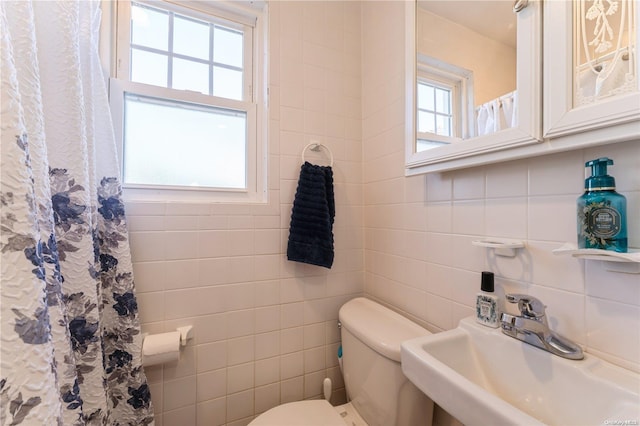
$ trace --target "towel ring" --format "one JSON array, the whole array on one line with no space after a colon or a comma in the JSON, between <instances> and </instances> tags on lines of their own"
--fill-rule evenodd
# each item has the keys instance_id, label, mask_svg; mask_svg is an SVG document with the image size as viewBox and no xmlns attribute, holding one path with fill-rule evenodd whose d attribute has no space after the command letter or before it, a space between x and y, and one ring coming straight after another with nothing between
<instances>
[{"instance_id":1,"label":"towel ring","mask_svg":"<svg viewBox=\"0 0 640 426\"><path fill-rule=\"evenodd\" d=\"M332 152L326 145L319 143L315 142L311 142L304 147L302 151L301 157L304 164L305 160L305 153L308 148L311 150L315 152L319 152L321 148L324 148L328 153L330 157L330 165L332 168L334 161L334 160Z\"/></svg>"}]
</instances>

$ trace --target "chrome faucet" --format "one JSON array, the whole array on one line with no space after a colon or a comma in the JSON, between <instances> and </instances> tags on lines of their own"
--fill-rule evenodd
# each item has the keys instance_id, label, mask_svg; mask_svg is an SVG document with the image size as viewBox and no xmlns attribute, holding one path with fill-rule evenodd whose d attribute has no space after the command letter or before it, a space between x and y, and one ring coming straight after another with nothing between
<instances>
[{"instance_id":1,"label":"chrome faucet","mask_svg":"<svg viewBox=\"0 0 640 426\"><path fill-rule=\"evenodd\" d=\"M578 345L563 337L549 329L546 317L545 310L546 306L537 298L523 294L506 294L506 300L511 303L517 303L521 315L517 316L506 313L501 313L501 326L503 333L559 356L574 360L581 360L584 356L582 350Z\"/></svg>"}]
</instances>

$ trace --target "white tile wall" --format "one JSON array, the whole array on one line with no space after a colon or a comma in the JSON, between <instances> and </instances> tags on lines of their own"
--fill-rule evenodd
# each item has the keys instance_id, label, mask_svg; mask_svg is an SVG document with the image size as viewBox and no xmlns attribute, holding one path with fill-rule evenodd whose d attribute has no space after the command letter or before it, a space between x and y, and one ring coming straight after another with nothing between
<instances>
[{"instance_id":1,"label":"white tile wall","mask_svg":"<svg viewBox=\"0 0 640 426\"><path fill-rule=\"evenodd\" d=\"M402 22L404 5L400 2L363 2L362 7L362 42L363 144L363 175L366 294L403 312L433 331L455 328L460 319L474 314L474 304L482 269L496 272L497 293L522 292L534 295L546 303L551 326L584 346L587 351L629 369L640 371L640 275L607 272L603 262L579 260L552 255L551 250L576 239L575 201L582 192L585 161L603 156L613 158L616 165L609 170L616 178L618 190L627 197L629 244L640 248L640 140L452 172L405 178L401 160L405 146L401 134L404 122L390 123L382 118L391 114L390 107L403 100L403 89L389 83L402 77L403 70L396 66L403 63L402 26L387 26L385 31L379 31L380 22ZM483 249L473 247L470 241L482 236L523 239L528 247L514 259L491 256ZM438 408L436 415L441 424L451 423L451 417ZM400 137L387 138L395 129Z\"/></svg>"},{"instance_id":2,"label":"white tile wall","mask_svg":"<svg viewBox=\"0 0 640 426\"><path fill-rule=\"evenodd\" d=\"M158 426L237 425L248 423L257 414L283 402L321 396L323 378L332 376L336 391L344 388L342 380L336 374L338 341L337 310L346 300L363 293L364 256L362 230L360 43L360 4L356 2L278 2L270 2L270 43L269 204L252 206L197 203L168 203L126 202L140 315L145 332L163 332L188 323L194 325L194 336L177 363L147 368ZM300 151L313 138L332 148L337 212L334 228L336 257L332 270L288 262L285 256L291 207L301 162Z\"/></svg>"},{"instance_id":3,"label":"white tile wall","mask_svg":"<svg viewBox=\"0 0 640 426\"><path fill-rule=\"evenodd\" d=\"M583 192L584 161L602 156L613 158L616 164L609 170L616 178L618 191L627 196L629 244L640 248L640 140L450 172L404 178L402 165L396 163L394 154L402 155L404 145L401 137L391 140L385 137L393 128L402 129L404 122L390 122L382 119L403 96L403 87L394 88L390 82L404 72L396 66L403 63L402 26L388 26L384 32L379 31L379 22L402 22L403 3L388 2L384 7L375 2L364 2L362 8L362 54L364 205L366 293L418 319L434 331L454 328L461 317L472 315L482 269L496 272L498 294L517 291L535 295L545 302L552 327L585 346L587 350L626 367L640 372L640 275L608 272L602 262L554 256L550 251L566 242L576 240L576 198ZM523 239L528 247L515 258L493 257L483 249L471 246L471 240L484 236ZM417 293L412 293L404 285L409 284Z\"/></svg>"},{"instance_id":4,"label":"white tile wall","mask_svg":"<svg viewBox=\"0 0 640 426\"><path fill-rule=\"evenodd\" d=\"M347 300L363 292L389 305L435 331L454 328L462 317L471 316L481 270L495 271L498 295L516 291L534 294L546 302L552 326L584 345L589 351L624 366L640 371L640 275L610 273L599 263L554 256L550 250L575 238L575 199L581 194L585 160L605 155L614 158L618 189L628 197L630 243L640 247L640 145L637 141L459 171L406 178L404 174L403 111L403 2L366 2L344 1L270 1L270 38L269 204L253 206L239 205L127 202L140 314L145 332L162 332L193 323L195 335L177 364L147 368L158 425L245 425L256 415L281 403L320 396L324 377L331 377L338 392L335 401L344 401L344 390L335 355L340 341L336 324L338 308ZM319 140L333 150L337 208L335 227L336 259L332 270L289 262L285 258L290 213L303 147L312 139ZM524 239L528 249L514 259L492 257L470 241L482 235ZM395 23L380 31L380 23Z\"/></svg>"}]
</instances>

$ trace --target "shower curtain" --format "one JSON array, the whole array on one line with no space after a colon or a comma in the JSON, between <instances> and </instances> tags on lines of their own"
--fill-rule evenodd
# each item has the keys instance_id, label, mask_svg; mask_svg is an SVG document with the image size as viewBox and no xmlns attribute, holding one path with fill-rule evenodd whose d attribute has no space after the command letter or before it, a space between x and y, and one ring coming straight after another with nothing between
<instances>
[{"instance_id":1,"label":"shower curtain","mask_svg":"<svg viewBox=\"0 0 640 426\"><path fill-rule=\"evenodd\" d=\"M0 1L1 56L0 237L1 282L0 301L0 425L77 425L139 425L154 424L149 389L140 360L141 338L114 138L104 81L98 55L99 1L29 1Z\"/></svg>"}]
</instances>

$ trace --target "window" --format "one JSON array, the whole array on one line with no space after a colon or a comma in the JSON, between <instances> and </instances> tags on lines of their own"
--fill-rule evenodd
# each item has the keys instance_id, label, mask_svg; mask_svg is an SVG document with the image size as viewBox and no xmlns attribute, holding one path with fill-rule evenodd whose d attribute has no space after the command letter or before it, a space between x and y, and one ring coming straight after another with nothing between
<instances>
[{"instance_id":1,"label":"window","mask_svg":"<svg viewBox=\"0 0 640 426\"><path fill-rule=\"evenodd\" d=\"M265 5L255 2L248 7L230 2L189 2L187 8L165 1L117 2L116 78L110 79L111 101L116 131L121 142L122 181L126 191L140 197L187 198L207 198L218 201L232 200L263 201L265 192L266 95L264 49L266 40L263 22Z\"/></svg>"},{"instance_id":2,"label":"window","mask_svg":"<svg viewBox=\"0 0 640 426\"><path fill-rule=\"evenodd\" d=\"M453 115L451 106L453 89L449 87L440 87L439 85L425 81L418 81L418 95L417 99L418 105L418 131L421 133L427 132L449 137L453 136L453 130L452 125L453 119Z\"/></svg>"},{"instance_id":3,"label":"window","mask_svg":"<svg viewBox=\"0 0 640 426\"><path fill-rule=\"evenodd\" d=\"M417 152L453 143L472 136L474 131L473 116L473 103L472 72L418 53L416 112Z\"/></svg>"}]
</instances>

